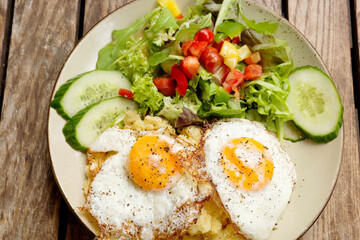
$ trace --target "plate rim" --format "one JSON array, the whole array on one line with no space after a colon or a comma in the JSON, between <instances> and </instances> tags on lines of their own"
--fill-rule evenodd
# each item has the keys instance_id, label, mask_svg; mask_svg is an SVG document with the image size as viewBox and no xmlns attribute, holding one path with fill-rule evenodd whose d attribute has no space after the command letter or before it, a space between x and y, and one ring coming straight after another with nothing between
<instances>
[{"instance_id":1,"label":"plate rim","mask_svg":"<svg viewBox=\"0 0 360 240\"><path fill-rule=\"evenodd\" d=\"M126 3L122 6L115 9L103 17L86 32L74 45L71 51L70 51L56 77L49 102L51 102L55 94L55 90L61 74L63 71L69 59L82 42L86 40L89 34L100 24L107 18L124 8L129 7L140 0L134 0ZM289 27L295 30L300 37L306 42L315 53L317 58L319 59L322 66L333 82L333 78L326 65L323 59L317 50L313 45L296 26L292 24L289 20L275 12L275 11L259 3L255 2L255 0L244 0L248 2L278 18L278 19ZM334 192L339 176L343 160L344 138L344 121L337 136L337 137L341 137L341 157L336 167L336 177L331 184L331 190L324 205L312 220L310 224L306 227L305 227L301 233L297 238L298 239L305 235L305 234L315 223L319 218L325 209L329 202ZM50 136L49 131L50 123L49 125L51 110L50 103L47 115L47 136L48 146L47 148L49 153L51 165L51 170L59 190L68 207L72 212L81 224L90 232L95 235L95 234L82 220L79 215L76 211L76 208L73 208L70 203L65 192L63 190L54 169L53 158L50 149ZM341 100L340 93L339 95Z\"/></svg>"}]
</instances>

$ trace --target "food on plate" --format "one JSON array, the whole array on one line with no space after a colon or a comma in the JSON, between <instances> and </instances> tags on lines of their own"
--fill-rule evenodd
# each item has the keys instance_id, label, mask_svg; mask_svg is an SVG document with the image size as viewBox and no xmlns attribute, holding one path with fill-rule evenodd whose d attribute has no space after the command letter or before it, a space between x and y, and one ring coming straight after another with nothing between
<instances>
[{"instance_id":1,"label":"food on plate","mask_svg":"<svg viewBox=\"0 0 360 240\"><path fill-rule=\"evenodd\" d=\"M291 90L287 99L287 103L291 111L294 115L294 122L298 128L306 134L310 138L317 142L328 142L336 138L342 124L343 118L343 108L340 97L332 80L324 73L315 67L309 66L295 68L289 77Z\"/></svg>"},{"instance_id":2,"label":"food on plate","mask_svg":"<svg viewBox=\"0 0 360 240\"><path fill-rule=\"evenodd\" d=\"M69 80L59 88L55 95L51 105L59 114L67 120L73 117L76 113L90 105L94 104L102 100L117 96L120 88L130 90L132 85L129 80L124 77L119 71L114 71L94 70L89 72L81 74Z\"/></svg>"},{"instance_id":3,"label":"food on plate","mask_svg":"<svg viewBox=\"0 0 360 240\"><path fill-rule=\"evenodd\" d=\"M239 0L225 0L221 2L205 1L197 1L184 17L180 12L175 1L162 0L159 7L154 9L127 28L113 31L113 41L100 50L95 70L70 80L57 91L51 104L67 121L88 106L117 94L134 101L138 104L138 112L143 115L147 114L164 117L178 128L177 123L185 108L195 116L190 124L200 124L205 122L200 119L225 118L237 117L262 122L269 130L277 133L279 140L284 138L296 142L308 137L319 142L327 142L336 137L342 123L342 105L335 88L331 88L337 102L336 108L327 107L328 113L336 115L338 120L328 132L314 133L303 126L304 120L293 119L294 115L299 116L295 102L302 99L297 92L301 95L303 91L292 89L290 80L294 74L299 75L298 71L291 73L293 66L291 50L286 41L277 38L274 34L279 26L279 22L256 22L244 16ZM85 151L89 145L73 144L74 141L67 140L74 149ZM315 98L309 98L307 103L301 104L306 106L318 105ZM99 133L117 123L113 121L107 121L113 123L99 129ZM317 119L320 125L326 122L327 117L321 117ZM288 94L292 95L292 109L289 108ZM287 128L294 121L295 127ZM333 84L329 78L322 79L328 79L327 84ZM298 135L298 130L302 131L302 136ZM322 70L316 69L319 75ZM90 143L96 139L92 137ZM65 131L69 134L77 134Z\"/></svg>"},{"instance_id":4,"label":"food on plate","mask_svg":"<svg viewBox=\"0 0 360 240\"><path fill-rule=\"evenodd\" d=\"M114 127L105 131L88 150L92 152L117 152L106 159L102 165L100 171L93 177L86 199L85 208L98 222L102 233L101 237L132 237L138 239L164 239L175 238L180 235L198 218L203 202L211 192L205 183L203 188L201 181L187 172L182 166L181 162L191 158L193 147L160 130L156 131L138 131Z\"/></svg>"},{"instance_id":5,"label":"food on plate","mask_svg":"<svg viewBox=\"0 0 360 240\"><path fill-rule=\"evenodd\" d=\"M91 214L100 227L99 239L235 239L247 239L260 240L267 239L288 203L296 180L296 172L288 154L282 149L280 141L284 138L294 142L309 138L319 142L327 142L335 138L341 126L343 110L339 96L330 78L316 67L304 67L294 70L291 49L286 41L279 39L274 35L280 22L256 22L245 17L239 0L199 1L183 16L174 0L159 0L160 7L154 9L127 28L113 31L113 40L100 50L95 70L78 76L62 85L56 93L51 105L67 122L63 129L66 140L73 148L87 153L88 165L86 170L88 178L84 188L86 199L84 210ZM275 133L278 139L269 132Z\"/></svg>"},{"instance_id":6,"label":"food on plate","mask_svg":"<svg viewBox=\"0 0 360 240\"><path fill-rule=\"evenodd\" d=\"M205 133L203 151L205 161L206 171L218 195L219 200L230 217L231 221L242 234L249 239L267 239L275 225L288 203L296 180L296 174L295 169L288 155L282 148L278 140L265 129L261 124L243 119L234 119L227 121L219 121L212 125Z\"/></svg>"},{"instance_id":7,"label":"food on plate","mask_svg":"<svg viewBox=\"0 0 360 240\"><path fill-rule=\"evenodd\" d=\"M118 96L113 98L103 100L97 103L91 105L84 109L80 111L68 121L66 123L63 129L63 133L67 141L74 149L86 151L86 150L97 138L104 130L122 121L125 115L125 112L129 110L133 110L137 108L137 104L133 101L123 97Z\"/></svg>"}]
</instances>

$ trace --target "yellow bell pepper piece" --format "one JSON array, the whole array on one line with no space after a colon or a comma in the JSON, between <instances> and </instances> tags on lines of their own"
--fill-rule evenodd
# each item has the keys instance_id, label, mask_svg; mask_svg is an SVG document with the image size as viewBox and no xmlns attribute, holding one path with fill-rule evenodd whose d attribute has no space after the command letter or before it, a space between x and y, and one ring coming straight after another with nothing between
<instances>
[{"instance_id":1,"label":"yellow bell pepper piece","mask_svg":"<svg viewBox=\"0 0 360 240\"><path fill-rule=\"evenodd\" d=\"M158 0L159 5L162 7L168 8L172 14L176 19L182 18L183 16L175 0Z\"/></svg>"},{"instance_id":2,"label":"yellow bell pepper piece","mask_svg":"<svg viewBox=\"0 0 360 240\"><path fill-rule=\"evenodd\" d=\"M224 58L224 64L228 66L230 69L234 69L236 66L238 62L238 57L234 57L236 58Z\"/></svg>"},{"instance_id":3,"label":"yellow bell pepper piece","mask_svg":"<svg viewBox=\"0 0 360 240\"><path fill-rule=\"evenodd\" d=\"M238 52L236 46L231 43L227 41L224 41L224 42L219 54L224 58L233 58L238 57Z\"/></svg>"},{"instance_id":4,"label":"yellow bell pepper piece","mask_svg":"<svg viewBox=\"0 0 360 240\"><path fill-rule=\"evenodd\" d=\"M246 45L242 46L239 50L238 48L238 57L239 61L241 61L249 57L250 57L250 56L252 53L248 46Z\"/></svg>"},{"instance_id":5,"label":"yellow bell pepper piece","mask_svg":"<svg viewBox=\"0 0 360 240\"><path fill-rule=\"evenodd\" d=\"M235 45L227 41L224 42L219 54L224 58L224 64L228 66L230 69L234 69L236 66L239 60L238 59L238 51Z\"/></svg>"}]
</instances>

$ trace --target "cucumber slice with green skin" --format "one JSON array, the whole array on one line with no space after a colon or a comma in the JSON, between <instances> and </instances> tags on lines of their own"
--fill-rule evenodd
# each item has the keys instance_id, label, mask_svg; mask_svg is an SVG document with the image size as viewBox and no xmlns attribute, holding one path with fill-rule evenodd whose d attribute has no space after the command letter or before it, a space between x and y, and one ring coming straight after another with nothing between
<instances>
[{"instance_id":1,"label":"cucumber slice with green skin","mask_svg":"<svg viewBox=\"0 0 360 240\"><path fill-rule=\"evenodd\" d=\"M306 136L300 131L298 129L295 125L293 121L285 121L283 125L283 137L284 139L292 142L296 142L301 141L306 139Z\"/></svg>"},{"instance_id":2,"label":"cucumber slice with green skin","mask_svg":"<svg viewBox=\"0 0 360 240\"><path fill-rule=\"evenodd\" d=\"M84 109L80 111L68 121L65 125L63 129L63 133L68 144L77 150L86 151L89 146L96 140L99 135L108 128L113 126L121 121L125 114L124 113L129 110L134 110L138 107L136 103L132 100L119 96L113 98L107 99L89 106Z\"/></svg>"},{"instance_id":3,"label":"cucumber slice with green skin","mask_svg":"<svg viewBox=\"0 0 360 240\"><path fill-rule=\"evenodd\" d=\"M109 70L92 70L94 71L87 72L77 76L69 80L59 88L55 95L51 105L62 117L68 120L81 110L90 105L98 102L102 100L114 97L118 95L119 88L122 88L130 90L132 85L128 79L123 76L121 72Z\"/></svg>"},{"instance_id":4,"label":"cucumber slice with green skin","mask_svg":"<svg viewBox=\"0 0 360 240\"><path fill-rule=\"evenodd\" d=\"M329 76L316 67L310 66L298 67L289 75L290 91L287 101L288 106L294 117L294 122L298 129L302 131L308 137L317 142L328 142L336 138L343 121L343 108L340 97L333 82L332 81Z\"/></svg>"}]
</instances>

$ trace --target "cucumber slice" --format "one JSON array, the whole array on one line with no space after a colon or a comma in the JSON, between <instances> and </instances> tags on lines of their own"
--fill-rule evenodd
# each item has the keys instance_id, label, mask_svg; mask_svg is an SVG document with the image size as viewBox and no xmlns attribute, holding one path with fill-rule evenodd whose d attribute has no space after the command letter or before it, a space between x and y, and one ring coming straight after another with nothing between
<instances>
[{"instance_id":1,"label":"cucumber slice","mask_svg":"<svg viewBox=\"0 0 360 240\"><path fill-rule=\"evenodd\" d=\"M295 125L293 121L285 121L283 125L283 138L292 142L296 142L301 141L306 139L306 136L300 131L298 129Z\"/></svg>"},{"instance_id":2,"label":"cucumber slice","mask_svg":"<svg viewBox=\"0 0 360 240\"><path fill-rule=\"evenodd\" d=\"M290 91L287 101L290 110L294 116L294 124L307 136L317 142L328 142L336 138L343 121L343 108L340 97L335 86L330 77L317 68L312 66L306 66L297 68L289 75Z\"/></svg>"},{"instance_id":3,"label":"cucumber slice","mask_svg":"<svg viewBox=\"0 0 360 240\"><path fill-rule=\"evenodd\" d=\"M108 128L113 126L121 121L124 116L126 111L132 109L137 109L137 104L132 100L118 96L113 98L107 99L89 106L86 108L80 111L68 121L65 125L63 129L63 133L68 144L77 150L86 151L89 146L95 141L100 134Z\"/></svg>"},{"instance_id":4,"label":"cucumber slice","mask_svg":"<svg viewBox=\"0 0 360 240\"><path fill-rule=\"evenodd\" d=\"M128 79L123 76L120 71L102 70L94 70L77 76L69 80L59 88L55 95L51 105L62 117L68 120L81 110L90 105L98 102L102 100L114 97L118 95L119 88L131 90L131 84Z\"/></svg>"}]
</instances>

